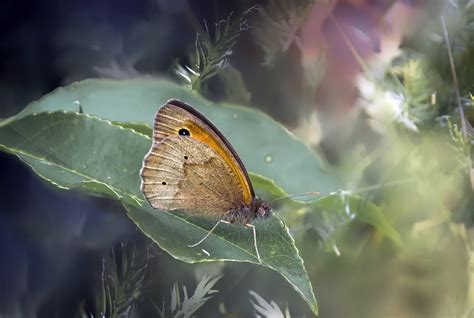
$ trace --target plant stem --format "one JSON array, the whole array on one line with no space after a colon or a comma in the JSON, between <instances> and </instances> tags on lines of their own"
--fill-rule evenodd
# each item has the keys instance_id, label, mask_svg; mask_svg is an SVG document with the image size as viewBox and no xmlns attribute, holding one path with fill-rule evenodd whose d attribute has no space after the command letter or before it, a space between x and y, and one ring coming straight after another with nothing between
<instances>
[{"instance_id":1,"label":"plant stem","mask_svg":"<svg viewBox=\"0 0 474 318\"><path fill-rule=\"evenodd\" d=\"M462 106L461 97L455 68L454 61L450 44L449 37L444 16L440 16L441 23L446 44L447 48L451 71L455 88L457 102L458 106L458 110L460 117L462 134L463 134L464 141L467 141L467 132L465 119L464 112Z\"/></svg>"}]
</instances>

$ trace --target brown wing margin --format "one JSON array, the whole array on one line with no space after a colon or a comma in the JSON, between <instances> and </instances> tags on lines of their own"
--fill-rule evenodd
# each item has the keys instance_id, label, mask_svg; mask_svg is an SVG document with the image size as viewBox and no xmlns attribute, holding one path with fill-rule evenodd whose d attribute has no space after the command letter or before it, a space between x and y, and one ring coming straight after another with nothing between
<instances>
[{"instance_id":1,"label":"brown wing margin","mask_svg":"<svg viewBox=\"0 0 474 318\"><path fill-rule=\"evenodd\" d=\"M215 134L222 140L224 144L230 151L235 158L245 176L247 182L249 187L252 198L255 198L255 193L247 171L242 161L237 153L231 144L227 139L209 119L189 105L179 100L175 99L169 99L166 103L183 109L187 111L195 116L212 129Z\"/></svg>"}]
</instances>

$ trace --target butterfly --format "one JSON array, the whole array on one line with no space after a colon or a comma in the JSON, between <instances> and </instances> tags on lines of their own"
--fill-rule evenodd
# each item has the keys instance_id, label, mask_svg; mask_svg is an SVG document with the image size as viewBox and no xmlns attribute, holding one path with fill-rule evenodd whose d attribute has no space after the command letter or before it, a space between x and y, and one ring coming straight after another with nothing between
<instances>
[{"instance_id":1,"label":"butterfly","mask_svg":"<svg viewBox=\"0 0 474 318\"><path fill-rule=\"evenodd\" d=\"M164 104L155 115L153 131L153 142L150 150L144 158L140 173L141 179L141 190L150 206L156 209L170 211L181 211L190 215L218 219L217 223L199 242L187 246L195 247L205 240L220 223L239 224L252 228L254 236L254 245L259 263L261 260L256 241L256 234L255 227L250 223L255 219L261 217L269 217L272 213L270 205L256 197L253 186L243 163L230 143L218 129L202 114L189 105L176 99L171 99Z\"/></svg>"}]
</instances>

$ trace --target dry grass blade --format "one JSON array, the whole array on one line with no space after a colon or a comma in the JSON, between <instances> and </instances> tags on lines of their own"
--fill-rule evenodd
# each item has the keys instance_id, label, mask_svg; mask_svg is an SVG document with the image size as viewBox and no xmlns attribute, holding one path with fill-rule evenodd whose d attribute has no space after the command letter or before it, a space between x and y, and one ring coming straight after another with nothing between
<instances>
[{"instance_id":1,"label":"dry grass blade","mask_svg":"<svg viewBox=\"0 0 474 318\"><path fill-rule=\"evenodd\" d=\"M146 274L149 257L148 248L144 256L139 252L136 246L131 247L126 244L122 243L118 252L118 254L113 248L109 257L103 261L102 281L102 286L100 294L97 298L97 307L95 316L120 317L129 317L133 316L135 309L135 303L139 300L143 293L143 287Z\"/></svg>"},{"instance_id":2,"label":"dry grass blade","mask_svg":"<svg viewBox=\"0 0 474 318\"><path fill-rule=\"evenodd\" d=\"M222 276L218 276L213 278L209 276L204 276L198 284L192 296L189 296L187 291L186 286L181 286L177 283L174 283L171 292L170 311L167 316L164 301L161 309L155 303L155 307L160 317L169 317L182 318L190 317L210 299L212 294L218 292L212 288Z\"/></svg>"},{"instance_id":3,"label":"dry grass blade","mask_svg":"<svg viewBox=\"0 0 474 318\"><path fill-rule=\"evenodd\" d=\"M466 121L462 104L458 81L455 67L454 60L452 52L448 33L445 20L443 16L440 17L443 33L447 48L451 72L455 89L456 96L461 124L462 133L463 133L464 140L467 140L467 134Z\"/></svg>"},{"instance_id":4,"label":"dry grass blade","mask_svg":"<svg viewBox=\"0 0 474 318\"><path fill-rule=\"evenodd\" d=\"M288 308L285 311L285 313L283 313L277 304L272 300L268 302L254 291L249 291L249 294L253 297L255 301L250 300L255 310L255 317L276 318L291 318Z\"/></svg>"}]
</instances>

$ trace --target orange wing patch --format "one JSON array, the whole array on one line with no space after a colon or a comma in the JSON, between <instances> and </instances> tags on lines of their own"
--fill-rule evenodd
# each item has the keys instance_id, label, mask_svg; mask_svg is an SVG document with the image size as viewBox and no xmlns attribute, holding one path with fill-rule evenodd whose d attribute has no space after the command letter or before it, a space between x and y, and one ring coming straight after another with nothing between
<instances>
[{"instance_id":1,"label":"orange wing patch","mask_svg":"<svg viewBox=\"0 0 474 318\"><path fill-rule=\"evenodd\" d=\"M214 150L227 164L239 179L239 183L242 187L243 191L244 203L248 204L252 204L252 195L248 184L245 176L241 170L238 164L233 157L232 153L228 150L222 147L219 143L214 136L208 133L202 128L198 125L190 121L186 122L186 128L190 131L191 137L195 139L204 143Z\"/></svg>"}]
</instances>

